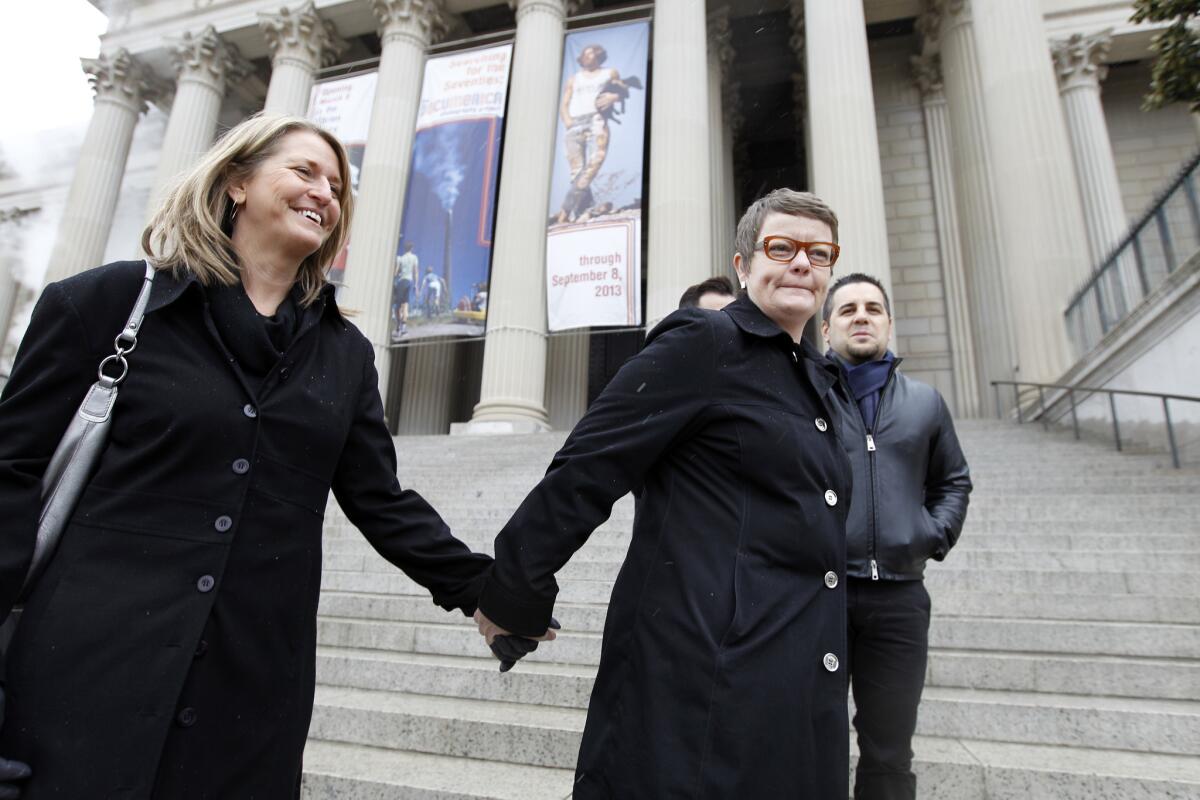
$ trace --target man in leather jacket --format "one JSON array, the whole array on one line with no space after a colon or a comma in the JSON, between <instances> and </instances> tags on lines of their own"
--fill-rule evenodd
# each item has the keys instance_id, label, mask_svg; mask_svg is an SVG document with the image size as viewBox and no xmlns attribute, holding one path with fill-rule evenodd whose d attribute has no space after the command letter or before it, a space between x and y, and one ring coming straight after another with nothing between
<instances>
[{"instance_id":1,"label":"man in leather jacket","mask_svg":"<svg viewBox=\"0 0 1200 800\"><path fill-rule=\"evenodd\" d=\"M823 311L822 333L829 348L827 356L841 368L841 391L836 393L838 430L853 467L854 489L847 524L847 584L848 649L859 751L854 798L864 800L915 799L916 793L911 746L927 662L930 599L921 580L927 559L943 560L961 532L972 484L947 406L936 389L896 371L900 361L887 349L893 321L886 292L875 278L857 272L840 278L829 290Z\"/></svg>"}]
</instances>

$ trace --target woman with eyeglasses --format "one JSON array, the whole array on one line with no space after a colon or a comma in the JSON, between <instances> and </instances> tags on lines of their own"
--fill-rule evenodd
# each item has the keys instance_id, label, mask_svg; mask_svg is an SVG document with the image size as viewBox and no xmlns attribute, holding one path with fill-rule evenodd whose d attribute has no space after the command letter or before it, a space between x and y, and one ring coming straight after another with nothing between
<instances>
[{"instance_id":1,"label":"woman with eyeglasses","mask_svg":"<svg viewBox=\"0 0 1200 800\"><path fill-rule=\"evenodd\" d=\"M844 529L851 482L851 468L835 434L828 398L837 380L835 368L801 335L823 301L838 252L836 214L815 195L780 188L752 204L738 225L733 263L745 292L723 310L681 309L650 331L645 348L622 367L552 460L548 472L495 539L496 561L480 597L476 620L486 640L509 633L533 637L546 631L558 591L554 575L608 516L615 501L630 490L640 490L631 544L611 595L599 667L577 764L574 800L689 798L845 798L848 794L848 747ZM569 629L572 612L568 607L556 613Z\"/></svg>"}]
</instances>

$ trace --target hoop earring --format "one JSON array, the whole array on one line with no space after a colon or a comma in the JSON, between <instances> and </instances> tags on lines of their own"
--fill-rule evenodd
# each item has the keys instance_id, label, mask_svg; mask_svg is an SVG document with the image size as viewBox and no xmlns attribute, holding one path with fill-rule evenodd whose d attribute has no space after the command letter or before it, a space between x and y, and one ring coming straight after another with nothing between
<instances>
[{"instance_id":1,"label":"hoop earring","mask_svg":"<svg viewBox=\"0 0 1200 800\"><path fill-rule=\"evenodd\" d=\"M230 221L231 225L236 219L240 205L234 202L230 216Z\"/></svg>"}]
</instances>

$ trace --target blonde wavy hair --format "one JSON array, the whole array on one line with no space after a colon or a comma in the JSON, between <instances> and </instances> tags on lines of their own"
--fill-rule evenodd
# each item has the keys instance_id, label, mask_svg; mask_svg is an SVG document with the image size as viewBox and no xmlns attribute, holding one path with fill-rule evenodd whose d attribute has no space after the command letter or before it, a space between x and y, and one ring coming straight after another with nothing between
<instances>
[{"instance_id":1,"label":"blonde wavy hair","mask_svg":"<svg viewBox=\"0 0 1200 800\"><path fill-rule=\"evenodd\" d=\"M307 131L318 135L331 147L337 159L340 177L340 219L320 248L302 261L297 279L303 294L302 305L307 306L316 300L325 282L325 272L345 244L353 211L349 159L343 146L334 135L304 117L263 113L248 118L225 133L192 169L180 176L141 235L142 248L157 269L170 269L179 277L191 273L204 285L218 284L231 285L238 282L238 259L231 239L235 206L227 192L230 182L250 177L277 149L282 138L292 132Z\"/></svg>"}]
</instances>

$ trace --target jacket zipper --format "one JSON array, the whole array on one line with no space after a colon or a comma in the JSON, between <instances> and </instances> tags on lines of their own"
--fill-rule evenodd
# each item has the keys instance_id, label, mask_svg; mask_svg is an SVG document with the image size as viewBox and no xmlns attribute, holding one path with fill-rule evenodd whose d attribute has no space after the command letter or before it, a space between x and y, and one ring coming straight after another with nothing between
<instances>
[{"instance_id":1,"label":"jacket zipper","mask_svg":"<svg viewBox=\"0 0 1200 800\"><path fill-rule=\"evenodd\" d=\"M866 438L871 482L872 522L871 539L871 579L877 582L880 578L876 556L877 550L878 507L876 489L877 482L876 477L875 453L877 449L873 434L878 425L887 391L893 381L898 360L894 360L884 385L881 388L873 422L866 434Z\"/></svg>"}]
</instances>

